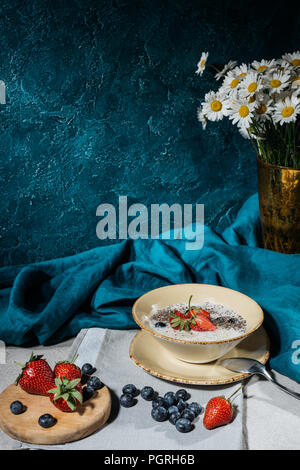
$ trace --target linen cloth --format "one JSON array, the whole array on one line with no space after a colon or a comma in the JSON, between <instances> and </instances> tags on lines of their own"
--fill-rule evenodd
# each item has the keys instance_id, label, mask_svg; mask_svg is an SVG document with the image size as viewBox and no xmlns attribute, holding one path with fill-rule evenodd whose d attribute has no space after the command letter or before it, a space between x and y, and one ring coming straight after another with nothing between
<instances>
[{"instance_id":1,"label":"linen cloth","mask_svg":"<svg viewBox=\"0 0 300 470\"><path fill-rule=\"evenodd\" d=\"M238 388L239 384L221 387L204 387L188 386L161 380L148 374L132 362L129 357L129 345L137 331L122 331L93 328L81 332L76 339L68 357L70 361L77 353L76 365L82 366L87 361L98 367L95 373L109 387L112 399L112 410L110 419L104 427L92 435L79 441L59 446L34 446L23 444L23 448L36 448L76 450L92 450L96 449L113 450L141 449L154 450L210 450L229 449L236 450L243 449L244 444L243 431L243 421L244 413L242 392L238 393L233 401L237 408L236 418L228 427L224 427L209 431L205 429L202 423L203 413L194 420L195 426L194 431L184 434L178 432L172 424L167 421L161 423L155 422L151 416L152 403L146 401L139 395L135 406L127 409L119 406L119 398L122 393L122 387L129 383L133 383L140 389L146 385L152 386L160 395L164 395L167 391L175 391L184 387L191 395L190 401L197 401L204 407L209 399L216 395L224 395L229 396Z\"/></svg>"},{"instance_id":2,"label":"linen cloth","mask_svg":"<svg viewBox=\"0 0 300 470\"><path fill-rule=\"evenodd\" d=\"M131 314L131 307L136 298L149 290L166 285L178 283L206 283L224 286L240 291L256 300L264 310L266 327L271 338L272 351L271 366L277 371L300 383L299 349L300 333L299 311L300 299L300 254L286 255L259 248L259 215L257 195L253 195L242 207L235 222L220 235L206 226L204 246L200 251L186 250L185 240L128 240L108 246L100 247L69 257L37 263L28 266L8 267L0 269L0 338L9 344L28 346L32 344L54 344L76 335L81 329L95 327L118 329L128 329L136 327Z\"/></svg>"}]
</instances>

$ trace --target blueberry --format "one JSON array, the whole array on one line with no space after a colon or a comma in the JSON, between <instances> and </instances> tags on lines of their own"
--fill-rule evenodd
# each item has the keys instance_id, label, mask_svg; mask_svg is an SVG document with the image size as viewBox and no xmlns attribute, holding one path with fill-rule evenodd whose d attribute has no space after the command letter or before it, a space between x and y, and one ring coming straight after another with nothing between
<instances>
[{"instance_id":1,"label":"blueberry","mask_svg":"<svg viewBox=\"0 0 300 470\"><path fill-rule=\"evenodd\" d=\"M177 400L178 401L173 392L167 392L164 396L164 398L169 407L177 404Z\"/></svg>"},{"instance_id":2,"label":"blueberry","mask_svg":"<svg viewBox=\"0 0 300 470\"><path fill-rule=\"evenodd\" d=\"M181 399L179 399L177 405L176 405L179 411L180 412L184 411L187 406L186 402Z\"/></svg>"},{"instance_id":3,"label":"blueberry","mask_svg":"<svg viewBox=\"0 0 300 470\"><path fill-rule=\"evenodd\" d=\"M15 401L10 404L10 409L13 414L17 415L23 413L26 409L22 403L23 402L17 401Z\"/></svg>"},{"instance_id":4,"label":"blueberry","mask_svg":"<svg viewBox=\"0 0 300 470\"><path fill-rule=\"evenodd\" d=\"M128 384L124 386L122 390L124 394L132 394L130 395L135 396L139 393L135 385L131 384Z\"/></svg>"},{"instance_id":5,"label":"blueberry","mask_svg":"<svg viewBox=\"0 0 300 470\"><path fill-rule=\"evenodd\" d=\"M200 404L196 402L193 402L188 405L188 407L191 411L192 410L196 417L199 416L202 410L202 408Z\"/></svg>"},{"instance_id":6,"label":"blueberry","mask_svg":"<svg viewBox=\"0 0 300 470\"><path fill-rule=\"evenodd\" d=\"M189 420L184 418L181 418L177 420L175 424L176 428L179 432L185 433L191 431L193 428L193 426Z\"/></svg>"},{"instance_id":7,"label":"blueberry","mask_svg":"<svg viewBox=\"0 0 300 470\"><path fill-rule=\"evenodd\" d=\"M157 421L162 422L167 420L168 419L168 415L167 411L164 407L160 406L159 406L155 408L152 408L151 413L152 418Z\"/></svg>"},{"instance_id":8,"label":"blueberry","mask_svg":"<svg viewBox=\"0 0 300 470\"><path fill-rule=\"evenodd\" d=\"M168 413L169 417L172 413L176 413L179 412L178 407L174 405L172 405L172 406L168 408Z\"/></svg>"},{"instance_id":9,"label":"blueberry","mask_svg":"<svg viewBox=\"0 0 300 470\"><path fill-rule=\"evenodd\" d=\"M56 419L50 414L47 413L40 416L38 420L39 425L44 428L48 428L52 426L56 423Z\"/></svg>"},{"instance_id":10,"label":"blueberry","mask_svg":"<svg viewBox=\"0 0 300 470\"><path fill-rule=\"evenodd\" d=\"M181 399L185 401L188 400L189 396L188 392L184 389L181 389L177 391L175 395L178 400Z\"/></svg>"},{"instance_id":11,"label":"blueberry","mask_svg":"<svg viewBox=\"0 0 300 470\"><path fill-rule=\"evenodd\" d=\"M83 394L83 402L84 402L90 399L94 394L94 389L92 387L88 386L85 387L84 386L82 390Z\"/></svg>"},{"instance_id":12,"label":"blueberry","mask_svg":"<svg viewBox=\"0 0 300 470\"><path fill-rule=\"evenodd\" d=\"M157 322L156 324L155 322L155 327L158 328L162 328L166 327L166 323L162 322Z\"/></svg>"},{"instance_id":13,"label":"blueberry","mask_svg":"<svg viewBox=\"0 0 300 470\"><path fill-rule=\"evenodd\" d=\"M172 413L169 418L169 422L174 425L175 425L178 420L180 419L181 415L178 411L176 411Z\"/></svg>"},{"instance_id":14,"label":"blueberry","mask_svg":"<svg viewBox=\"0 0 300 470\"><path fill-rule=\"evenodd\" d=\"M91 364L87 363L86 363L82 366L81 370L82 374L89 375L93 375L96 370L96 368L94 368Z\"/></svg>"},{"instance_id":15,"label":"blueberry","mask_svg":"<svg viewBox=\"0 0 300 470\"><path fill-rule=\"evenodd\" d=\"M155 408L159 407L163 407L167 409L168 407L168 405L163 397L159 396L153 400L152 403L152 407Z\"/></svg>"},{"instance_id":16,"label":"blueberry","mask_svg":"<svg viewBox=\"0 0 300 470\"><path fill-rule=\"evenodd\" d=\"M153 400L155 395L154 389L153 388L149 386L146 386L142 388L141 393L141 397L146 400L149 401Z\"/></svg>"},{"instance_id":17,"label":"blueberry","mask_svg":"<svg viewBox=\"0 0 300 470\"><path fill-rule=\"evenodd\" d=\"M95 390L97 390L101 388L102 386L102 384L99 378L95 376L91 376L87 381L87 386L93 388Z\"/></svg>"},{"instance_id":18,"label":"blueberry","mask_svg":"<svg viewBox=\"0 0 300 470\"><path fill-rule=\"evenodd\" d=\"M131 394L124 393L120 398L120 403L122 407L128 408L134 406L137 402Z\"/></svg>"},{"instance_id":19,"label":"blueberry","mask_svg":"<svg viewBox=\"0 0 300 470\"><path fill-rule=\"evenodd\" d=\"M187 419L191 422L195 419L195 415L194 413L191 409L187 408L182 412L182 413L181 417Z\"/></svg>"}]
</instances>

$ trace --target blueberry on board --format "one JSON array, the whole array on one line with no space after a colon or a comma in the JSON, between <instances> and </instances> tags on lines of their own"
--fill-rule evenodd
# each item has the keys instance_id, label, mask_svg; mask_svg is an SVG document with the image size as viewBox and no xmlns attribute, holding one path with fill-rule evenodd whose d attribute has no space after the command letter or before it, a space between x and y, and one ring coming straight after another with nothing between
<instances>
[{"instance_id":1,"label":"blueberry on board","mask_svg":"<svg viewBox=\"0 0 300 470\"><path fill-rule=\"evenodd\" d=\"M168 408L168 413L169 417L172 413L176 413L179 412L178 407L176 405L172 405L172 406Z\"/></svg>"},{"instance_id":2,"label":"blueberry on board","mask_svg":"<svg viewBox=\"0 0 300 470\"><path fill-rule=\"evenodd\" d=\"M180 412L184 411L187 406L186 402L181 399L179 399L177 405L176 405L179 411Z\"/></svg>"},{"instance_id":3,"label":"blueberry on board","mask_svg":"<svg viewBox=\"0 0 300 470\"><path fill-rule=\"evenodd\" d=\"M102 384L99 378L95 376L91 376L87 381L87 385L95 390L97 390L101 388L102 386Z\"/></svg>"},{"instance_id":4,"label":"blueberry on board","mask_svg":"<svg viewBox=\"0 0 300 470\"><path fill-rule=\"evenodd\" d=\"M166 421L168 419L168 415L167 411L164 407L160 406L159 406L155 408L152 408L151 413L152 418L157 421L160 422Z\"/></svg>"},{"instance_id":5,"label":"blueberry on board","mask_svg":"<svg viewBox=\"0 0 300 470\"><path fill-rule=\"evenodd\" d=\"M52 426L56 423L56 419L50 414L46 413L46 414L41 415L38 420L39 425L44 428L48 428Z\"/></svg>"},{"instance_id":6,"label":"blueberry on board","mask_svg":"<svg viewBox=\"0 0 300 470\"><path fill-rule=\"evenodd\" d=\"M10 409L13 414L17 415L23 413L25 410L26 409L22 403L22 402L19 401L15 401L10 404Z\"/></svg>"},{"instance_id":7,"label":"blueberry on board","mask_svg":"<svg viewBox=\"0 0 300 470\"><path fill-rule=\"evenodd\" d=\"M168 405L163 397L159 396L153 400L152 403L152 407L155 408L159 407L159 406L163 407L167 409L168 407Z\"/></svg>"},{"instance_id":8,"label":"blueberry on board","mask_svg":"<svg viewBox=\"0 0 300 470\"><path fill-rule=\"evenodd\" d=\"M169 422L174 425L175 425L177 421L181 418L181 414L177 411L176 411L172 413L169 418Z\"/></svg>"},{"instance_id":9,"label":"blueberry on board","mask_svg":"<svg viewBox=\"0 0 300 470\"><path fill-rule=\"evenodd\" d=\"M82 366L81 370L82 374L89 375L93 375L96 370L96 368L91 365L92 364L86 363Z\"/></svg>"},{"instance_id":10,"label":"blueberry on board","mask_svg":"<svg viewBox=\"0 0 300 470\"><path fill-rule=\"evenodd\" d=\"M164 398L169 407L177 404L177 400L178 401L173 392L167 392L164 396Z\"/></svg>"},{"instance_id":11,"label":"blueberry on board","mask_svg":"<svg viewBox=\"0 0 300 470\"><path fill-rule=\"evenodd\" d=\"M90 399L94 394L94 390L93 388L89 386L84 386L82 390L83 394L83 402L84 402Z\"/></svg>"},{"instance_id":12,"label":"blueberry on board","mask_svg":"<svg viewBox=\"0 0 300 470\"><path fill-rule=\"evenodd\" d=\"M141 397L146 400L149 401L153 400L155 395L154 389L153 388L149 386L146 386L142 388L141 393Z\"/></svg>"},{"instance_id":13,"label":"blueberry on board","mask_svg":"<svg viewBox=\"0 0 300 470\"><path fill-rule=\"evenodd\" d=\"M166 327L166 323L162 322L156 322L155 325L156 328L162 328Z\"/></svg>"},{"instance_id":14,"label":"blueberry on board","mask_svg":"<svg viewBox=\"0 0 300 470\"><path fill-rule=\"evenodd\" d=\"M177 420L175 424L176 428L178 431L183 433L190 432L193 428L193 426L189 420L185 418L181 418Z\"/></svg>"},{"instance_id":15,"label":"blueberry on board","mask_svg":"<svg viewBox=\"0 0 300 470\"><path fill-rule=\"evenodd\" d=\"M182 413L181 417L187 419L191 422L196 418L194 417L196 417L194 413L191 409L187 408L182 412Z\"/></svg>"},{"instance_id":16,"label":"blueberry on board","mask_svg":"<svg viewBox=\"0 0 300 470\"><path fill-rule=\"evenodd\" d=\"M196 417L199 416L202 410L202 408L200 404L196 402L191 402L193 403L188 404L188 408L191 410L192 410Z\"/></svg>"},{"instance_id":17,"label":"blueberry on board","mask_svg":"<svg viewBox=\"0 0 300 470\"><path fill-rule=\"evenodd\" d=\"M131 394L126 393L122 395L121 395L120 399L120 403L122 407L128 408L134 406L137 402Z\"/></svg>"},{"instance_id":18,"label":"blueberry on board","mask_svg":"<svg viewBox=\"0 0 300 470\"><path fill-rule=\"evenodd\" d=\"M131 384L128 384L124 386L122 390L123 392L123 394L132 394L130 395L135 396L139 393L135 385Z\"/></svg>"},{"instance_id":19,"label":"blueberry on board","mask_svg":"<svg viewBox=\"0 0 300 470\"><path fill-rule=\"evenodd\" d=\"M181 399L185 401L188 400L189 396L188 392L184 389L181 389L177 391L175 395L178 400Z\"/></svg>"}]
</instances>

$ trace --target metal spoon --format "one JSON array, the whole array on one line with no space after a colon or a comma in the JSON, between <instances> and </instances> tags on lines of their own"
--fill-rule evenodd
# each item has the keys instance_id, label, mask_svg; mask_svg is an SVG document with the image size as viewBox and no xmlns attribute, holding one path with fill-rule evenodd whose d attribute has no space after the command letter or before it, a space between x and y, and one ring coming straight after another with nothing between
<instances>
[{"instance_id":1,"label":"metal spoon","mask_svg":"<svg viewBox=\"0 0 300 470\"><path fill-rule=\"evenodd\" d=\"M264 376L268 380L276 385L283 391L296 398L300 400L300 393L293 392L293 391L282 385L275 380L265 366L260 362L253 359L247 358L229 358L221 361L221 365L226 368L233 371L237 372L253 374L258 374Z\"/></svg>"}]
</instances>

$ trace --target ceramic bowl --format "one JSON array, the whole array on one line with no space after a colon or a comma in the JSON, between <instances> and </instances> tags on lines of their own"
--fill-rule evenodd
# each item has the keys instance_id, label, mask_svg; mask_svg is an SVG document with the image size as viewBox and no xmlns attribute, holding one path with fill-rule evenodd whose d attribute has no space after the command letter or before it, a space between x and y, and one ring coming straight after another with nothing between
<instances>
[{"instance_id":1,"label":"ceramic bowl","mask_svg":"<svg viewBox=\"0 0 300 470\"><path fill-rule=\"evenodd\" d=\"M135 303L132 310L134 319L139 326L146 332L154 337L158 342L178 359L188 362L195 363L205 363L213 361L221 357L258 329L263 322L263 312L260 306L251 298L237 291L218 286L202 284L182 284L163 287L150 291L139 298ZM247 324L245 333L237 337L231 339L212 341L189 341L185 339L172 338L157 332L150 329L148 318L153 304L162 308L173 304L186 302L192 294L194 303L209 301L213 303L222 304L239 314L245 319ZM155 349L152 354L156 354Z\"/></svg>"}]
</instances>

